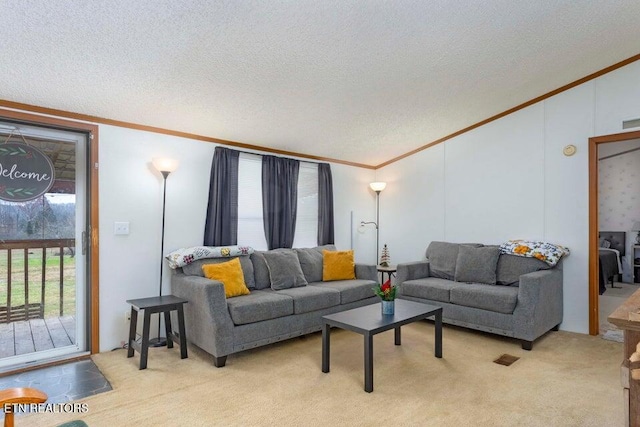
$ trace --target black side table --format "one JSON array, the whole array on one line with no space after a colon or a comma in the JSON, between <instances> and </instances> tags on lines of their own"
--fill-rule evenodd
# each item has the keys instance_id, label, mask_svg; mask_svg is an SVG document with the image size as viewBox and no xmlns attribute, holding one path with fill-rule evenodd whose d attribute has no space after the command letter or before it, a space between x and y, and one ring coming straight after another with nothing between
<instances>
[{"instance_id":1,"label":"black side table","mask_svg":"<svg viewBox=\"0 0 640 427\"><path fill-rule=\"evenodd\" d=\"M384 279L385 273L387 274L387 278L390 280L393 274L394 276L397 270L397 266L395 265L383 266L377 265L377 270L380 274L381 272L381 277L382 281L379 283L385 283Z\"/></svg>"},{"instance_id":2,"label":"black side table","mask_svg":"<svg viewBox=\"0 0 640 427\"><path fill-rule=\"evenodd\" d=\"M146 369L149 344L150 318L153 313L164 313L165 323L165 328L168 348L173 348L174 341L180 345L181 359L187 358L187 349L183 305L187 300L171 295L164 296L127 300L127 303L131 304L131 316L127 358L134 357L134 349L140 353L140 370ZM144 310L144 316L142 338L142 344L136 343L136 331L138 312ZM178 314L178 322L179 338L172 331L171 319L170 312L176 310Z\"/></svg>"}]
</instances>

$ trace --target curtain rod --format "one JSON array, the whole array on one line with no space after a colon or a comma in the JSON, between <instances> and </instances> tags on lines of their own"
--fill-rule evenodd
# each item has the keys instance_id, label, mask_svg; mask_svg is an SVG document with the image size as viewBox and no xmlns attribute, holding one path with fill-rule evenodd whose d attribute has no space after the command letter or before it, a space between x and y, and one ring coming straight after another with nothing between
<instances>
[{"instance_id":1,"label":"curtain rod","mask_svg":"<svg viewBox=\"0 0 640 427\"><path fill-rule=\"evenodd\" d=\"M225 148L229 150L235 151L240 153L254 155L258 156L273 155L271 154L265 154L257 153L241 150L234 149L220 146L220 147ZM329 164L328 162L321 162L317 161L305 160L293 159L303 163L318 164L324 163ZM283 158L291 159L293 158L282 156L273 156Z\"/></svg>"}]
</instances>

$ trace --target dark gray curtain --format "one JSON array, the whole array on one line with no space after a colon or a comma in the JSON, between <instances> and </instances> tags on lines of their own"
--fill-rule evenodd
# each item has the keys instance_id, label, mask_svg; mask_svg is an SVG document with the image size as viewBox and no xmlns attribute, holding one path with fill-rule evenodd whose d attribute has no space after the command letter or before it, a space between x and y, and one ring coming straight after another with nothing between
<instances>
[{"instance_id":1,"label":"dark gray curtain","mask_svg":"<svg viewBox=\"0 0 640 427\"><path fill-rule=\"evenodd\" d=\"M204 246L216 246L237 245L238 207L238 174L239 152L219 146L215 148L211 172L209 196L204 237Z\"/></svg>"},{"instance_id":2,"label":"dark gray curtain","mask_svg":"<svg viewBox=\"0 0 640 427\"><path fill-rule=\"evenodd\" d=\"M319 163L318 168L318 245L334 244L334 232L333 193L332 176L330 164L326 163Z\"/></svg>"},{"instance_id":3,"label":"dark gray curtain","mask_svg":"<svg viewBox=\"0 0 640 427\"><path fill-rule=\"evenodd\" d=\"M299 169L299 160L270 156L262 156L262 184L263 220L266 239L269 249L284 248L292 248L295 230L297 209L297 188Z\"/></svg>"}]
</instances>

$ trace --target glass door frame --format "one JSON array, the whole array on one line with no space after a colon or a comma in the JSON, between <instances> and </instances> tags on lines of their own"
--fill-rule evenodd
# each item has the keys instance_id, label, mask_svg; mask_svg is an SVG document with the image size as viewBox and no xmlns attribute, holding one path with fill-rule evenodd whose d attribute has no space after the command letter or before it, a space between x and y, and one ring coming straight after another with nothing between
<instances>
[{"instance_id":1,"label":"glass door frame","mask_svg":"<svg viewBox=\"0 0 640 427\"><path fill-rule=\"evenodd\" d=\"M86 153L87 176L86 189L87 198L86 251L86 280L85 305L86 309L85 334L86 349L92 354L100 352L99 337L99 231L98 165L98 141L99 127L94 124L66 120L24 112L0 108L0 120L31 126L36 126L85 134L88 141Z\"/></svg>"}]
</instances>

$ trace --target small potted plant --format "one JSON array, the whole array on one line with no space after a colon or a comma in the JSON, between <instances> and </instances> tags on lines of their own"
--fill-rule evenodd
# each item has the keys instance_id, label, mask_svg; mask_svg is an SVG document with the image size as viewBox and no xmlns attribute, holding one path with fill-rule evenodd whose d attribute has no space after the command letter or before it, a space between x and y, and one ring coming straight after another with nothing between
<instances>
[{"instance_id":1,"label":"small potted plant","mask_svg":"<svg viewBox=\"0 0 640 427\"><path fill-rule=\"evenodd\" d=\"M382 284L372 288L376 295L380 297L382 301L382 315L394 315L394 302L396 295L396 287L390 284L392 283L390 279Z\"/></svg>"}]
</instances>

